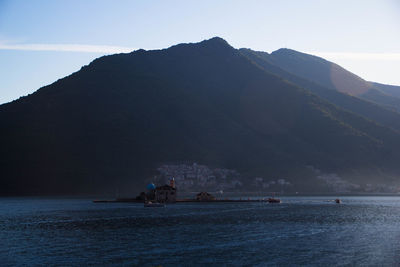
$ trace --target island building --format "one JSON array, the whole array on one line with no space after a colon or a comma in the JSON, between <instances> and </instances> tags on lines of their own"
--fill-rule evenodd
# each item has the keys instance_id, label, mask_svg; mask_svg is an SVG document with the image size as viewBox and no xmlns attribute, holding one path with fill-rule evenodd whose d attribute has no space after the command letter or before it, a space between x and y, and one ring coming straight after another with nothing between
<instances>
[{"instance_id":1,"label":"island building","mask_svg":"<svg viewBox=\"0 0 400 267\"><path fill-rule=\"evenodd\" d=\"M216 200L216 197L215 197L209 193L205 192L201 192L196 195L196 200L201 201L212 201Z\"/></svg>"},{"instance_id":2,"label":"island building","mask_svg":"<svg viewBox=\"0 0 400 267\"><path fill-rule=\"evenodd\" d=\"M164 186L160 186L156 187L155 192L155 199L157 202L164 203L175 203L176 201L176 188L171 186L172 185L162 185Z\"/></svg>"},{"instance_id":3,"label":"island building","mask_svg":"<svg viewBox=\"0 0 400 267\"><path fill-rule=\"evenodd\" d=\"M177 189L175 185L175 179L171 177L169 183L161 186L157 186L153 183L148 184L146 188L147 188L147 192L142 192L138 197L137 195L136 200L147 202L152 201L150 202L167 203L176 203L177 199ZM217 201L216 197L211 194L207 192L201 192L196 195L196 201Z\"/></svg>"},{"instance_id":4,"label":"island building","mask_svg":"<svg viewBox=\"0 0 400 267\"><path fill-rule=\"evenodd\" d=\"M156 186L152 183L148 184L146 188L147 188L147 193L143 192L135 199L139 200L148 201L153 201L161 203L175 203L176 201L177 194L177 190L175 186L175 181L173 177L170 181L169 185L167 184L160 186Z\"/></svg>"}]
</instances>

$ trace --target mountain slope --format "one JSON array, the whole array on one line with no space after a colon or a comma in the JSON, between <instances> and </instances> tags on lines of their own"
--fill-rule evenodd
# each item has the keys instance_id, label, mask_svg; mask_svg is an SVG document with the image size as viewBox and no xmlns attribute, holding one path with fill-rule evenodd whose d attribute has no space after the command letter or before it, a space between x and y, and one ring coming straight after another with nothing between
<instances>
[{"instance_id":1,"label":"mountain slope","mask_svg":"<svg viewBox=\"0 0 400 267\"><path fill-rule=\"evenodd\" d=\"M0 158L1 175L0 194L33 194L108 193L123 189L129 192L139 192L155 172L156 167L162 162L196 161L213 166L236 169L246 177L284 175L300 187L307 178L306 166L311 165L326 171L342 173L369 173L371 177L364 177L366 182L378 172L382 174L381 179L391 172L397 172L396 165L400 145L398 133L341 109L299 87L265 71L219 37L198 43L177 45L167 49L151 51L139 50L131 53L108 56L97 59L77 72L16 101L0 106L0 144L2 148Z\"/></svg>"},{"instance_id":2,"label":"mountain slope","mask_svg":"<svg viewBox=\"0 0 400 267\"><path fill-rule=\"evenodd\" d=\"M400 86L396 86L383 84L372 82L371 82L374 88L376 88L381 91L388 95L395 96L393 97L400 98Z\"/></svg>"},{"instance_id":3,"label":"mountain slope","mask_svg":"<svg viewBox=\"0 0 400 267\"><path fill-rule=\"evenodd\" d=\"M331 88L340 92L344 93L377 103L387 108L393 109L400 112L400 98L387 94L381 90L382 88L373 83L368 82L348 71L338 65L321 58L289 49L279 49L279 50L272 52L269 60L275 65L295 75L314 82L328 88Z\"/></svg>"},{"instance_id":4,"label":"mountain slope","mask_svg":"<svg viewBox=\"0 0 400 267\"><path fill-rule=\"evenodd\" d=\"M300 77L286 71L277 66L272 63L270 54L265 52L255 51L248 49L240 49L241 53L257 64L268 72L272 73L308 90L334 104L344 109L376 122L384 126L400 131L400 113L389 109L384 108L381 106L351 95L334 90L311 81Z\"/></svg>"}]
</instances>

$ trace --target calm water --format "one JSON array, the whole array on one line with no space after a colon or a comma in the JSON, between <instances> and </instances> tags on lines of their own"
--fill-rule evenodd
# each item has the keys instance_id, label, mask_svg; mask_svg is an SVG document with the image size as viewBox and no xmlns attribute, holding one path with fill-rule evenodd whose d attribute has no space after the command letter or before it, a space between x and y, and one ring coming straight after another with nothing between
<instances>
[{"instance_id":1,"label":"calm water","mask_svg":"<svg viewBox=\"0 0 400 267\"><path fill-rule=\"evenodd\" d=\"M139 204L114 203L94 204L90 200L74 199L7 198L0 199L0 265L6 265L142 265L146 266L163 265L254 265L258 266L271 265L317 265L321 266L340 265L353 265L372 266L381 265L396 266L400 265L400 197L342 197L343 204L333 204L330 197L286 197L283 204L249 203L218 204L206 203L191 203L170 205L164 208L145 208Z\"/></svg>"}]
</instances>

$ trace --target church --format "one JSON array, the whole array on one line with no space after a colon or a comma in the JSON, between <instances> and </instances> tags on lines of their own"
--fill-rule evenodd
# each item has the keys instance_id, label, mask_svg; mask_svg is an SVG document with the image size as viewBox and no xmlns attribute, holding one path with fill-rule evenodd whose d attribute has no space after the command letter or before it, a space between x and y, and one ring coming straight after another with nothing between
<instances>
[{"instance_id":1,"label":"church","mask_svg":"<svg viewBox=\"0 0 400 267\"><path fill-rule=\"evenodd\" d=\"M159 186L155 188L155 200L160 203L175 203L176 201L176 196L177 191L175 186L175 182L174 178L172 178L169 185L166 184L166 185Z\"/></svg>"}]
</instances>

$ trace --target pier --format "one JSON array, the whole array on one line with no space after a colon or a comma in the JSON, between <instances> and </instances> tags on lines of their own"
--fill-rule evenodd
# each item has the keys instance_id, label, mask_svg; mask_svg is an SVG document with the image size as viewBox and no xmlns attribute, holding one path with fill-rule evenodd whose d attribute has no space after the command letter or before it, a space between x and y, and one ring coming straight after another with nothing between
<instances>
[{"instance_id":1,"label":"pier","mask_svg":"<svg viewBox=\"0 0 400 267\"><path fill-rule=\"evenodd\" d=\"M242 202L268 202L268 199L223 199L207 200L187 199L178 199L174 202L177 203L204 203L208 202L217 203L223 203ZM134 198L119 198L121 199L105 200L93 200L94 203L144 203L146 202L142 200L138 200Z\"/></svg>"}]
</instances>

